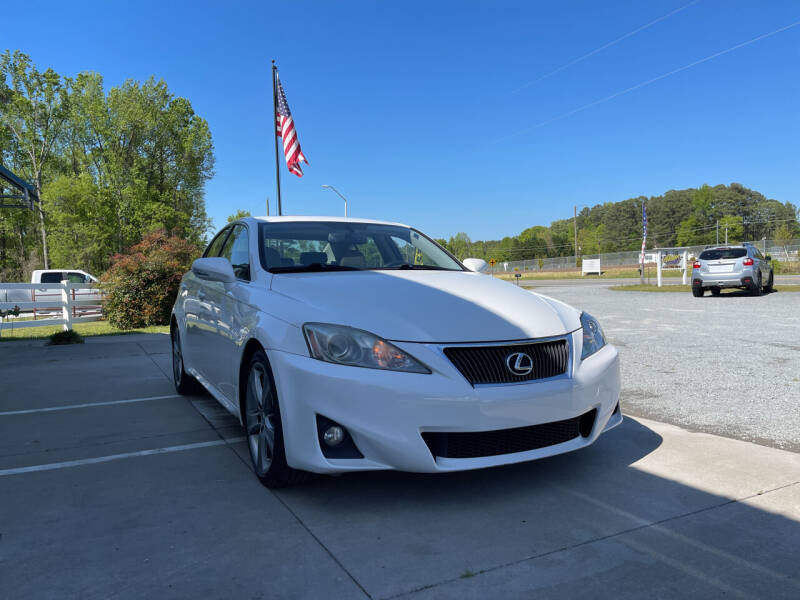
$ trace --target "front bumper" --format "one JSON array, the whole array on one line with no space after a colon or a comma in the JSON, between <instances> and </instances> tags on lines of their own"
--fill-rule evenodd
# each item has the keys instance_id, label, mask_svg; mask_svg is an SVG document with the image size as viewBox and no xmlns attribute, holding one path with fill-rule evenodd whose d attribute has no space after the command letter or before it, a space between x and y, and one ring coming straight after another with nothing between
<instances>
[{"instance_id":1,"label":"front bumper","mask_svg":"<svg viewBox=\"0 0 800 600\"><path fill-rule=\"evenodd\" d=\"M437 344L395 343L431 368L432 374L402 373L336 365L297 355L274 350L268 351L279 393L287 461L294 468L320 473L388 469L418 472L438 472L480 468L531 460L582 448L593 443L602 432L622 422L621 412L617 411L620 389L618 350L608 345L584 361L572 359L567 376L516 384L471 386L443 354ZM595 424L588 435L534 450L473 458L437 458L421 436L425 432L481 432L524 427L579 417L596 408ZM363 458L325 458L318 438L317 415L331 419L346 428ZM580 330L573 333L571 348L580 348Z\"/></svg>"}]
</instances>

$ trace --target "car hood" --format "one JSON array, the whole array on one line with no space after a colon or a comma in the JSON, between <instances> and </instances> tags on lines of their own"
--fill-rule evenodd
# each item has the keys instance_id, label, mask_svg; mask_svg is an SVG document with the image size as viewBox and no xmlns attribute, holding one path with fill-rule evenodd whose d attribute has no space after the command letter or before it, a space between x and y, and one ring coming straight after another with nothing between
<instances>
[{"instance_id":1,"label":"car hood","mask_svg":"<svg viewBox=\"0 0 800 600\"><path fill-rule=\"evenodd\" d=\"M580 328L580 312L567 305L487 275L469 272L417 271L355 271L350 272L278 274L271 279L271 290L284 298L282 317L298 326L308 322L325 322L345 325L369 331L388 340L432 343L499 341L558 336Z\"/></svg>"}]
</instances>

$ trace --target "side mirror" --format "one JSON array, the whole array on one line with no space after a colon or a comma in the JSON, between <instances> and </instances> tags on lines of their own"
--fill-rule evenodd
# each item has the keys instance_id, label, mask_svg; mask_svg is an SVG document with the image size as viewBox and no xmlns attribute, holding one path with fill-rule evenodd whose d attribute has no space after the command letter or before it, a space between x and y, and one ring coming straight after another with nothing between
<instances>
[{"instance_id":1,"label":"side mirror","mask_svg":"<svg viewBox=\"0 0 800 600\"><path fill-rule=\"evenodd\" d=\"M481 273L485 273L489 271L489 266L487 262L481 259L475 258L467 258L462 261L465 267L472 271Z\"/></svg>"},{"instance_id":2,"label":"side mirror","mask_svg":"<svg viewBox=\"0 0 800 600\"><path fill-rule=\"evenodd\" d=\"M231 263L226 258L216 257L211 258L204 258L196 259L193 263L191 269L196 276L202 280L226 283L234 282L236 279Z\"/></svg>"},{"instance_id":3,"label":"side mirror","mask_svg":"<svg viewBox=\"0 0 800 600\"><path fill-rule=\"evenodd\" d=\"M771 261L772 259L771 255L766 254L765 258L767 261Z\"/></svg>"}]
</instances>

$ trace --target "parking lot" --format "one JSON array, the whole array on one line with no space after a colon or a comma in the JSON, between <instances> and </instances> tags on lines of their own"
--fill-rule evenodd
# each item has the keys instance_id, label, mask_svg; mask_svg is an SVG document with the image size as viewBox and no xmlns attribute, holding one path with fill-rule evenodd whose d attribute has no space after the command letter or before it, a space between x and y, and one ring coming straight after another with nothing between
<instances>
[{"instance_id":1,"label":"parking lot","mask_svg":"<svg viewBox=\"0 0 800 600\"><path fill-rule=\"evenodd\" d=\"M94 338L82 346L44 347L39 342L0 343L0 589L7 598L374 598L599 597L796 598L800 596L800 348L800 294L692 298L690 294L611 292L601 285L540 287L536 289L593 313L622 354L624 423L586 450L535 462L488 470L441 475L384 472L319 478L305 485L278 491L264 489L252 474L239 423L207 396L177 397L171 384L169 339L165 335Z\"/></svg>"}]
</instances>

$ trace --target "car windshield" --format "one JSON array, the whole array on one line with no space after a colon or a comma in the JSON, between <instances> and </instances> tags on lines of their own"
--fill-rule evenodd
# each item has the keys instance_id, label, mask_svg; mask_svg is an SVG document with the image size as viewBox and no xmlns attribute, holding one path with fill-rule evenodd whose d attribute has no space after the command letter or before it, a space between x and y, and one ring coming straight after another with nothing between
<instances>
[{"instance_id":1,"label":"car windshield","mask_svg":"<svg viewBox=\"0 0 800 600\"><path fill-rule=\"evenodd\" d=\"M745 248L727 248L725 249L716 249L706 250L702 252L699 258L701 260L713 260L736 259L746 256L747 252Z\"/></svg>"},{"instance_id":2,"label":"car windshield","mask_svg":"<svg viewBox=\"0 0 800 600\"><path fill-rule=\"evenodd\" d=\"M346 271L359 270L439 270L464 271L461 264L435 242L420 232L407 227L367 223L341 222L299 222L259 223L259 242L263 267L273 273Z\"/></svg>"}]
</instances>

